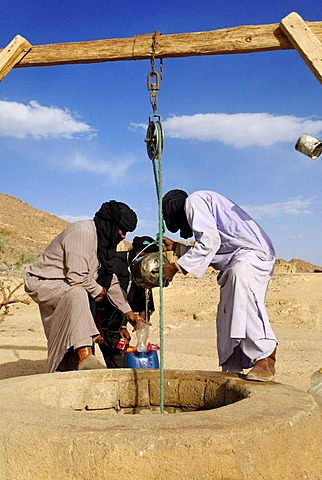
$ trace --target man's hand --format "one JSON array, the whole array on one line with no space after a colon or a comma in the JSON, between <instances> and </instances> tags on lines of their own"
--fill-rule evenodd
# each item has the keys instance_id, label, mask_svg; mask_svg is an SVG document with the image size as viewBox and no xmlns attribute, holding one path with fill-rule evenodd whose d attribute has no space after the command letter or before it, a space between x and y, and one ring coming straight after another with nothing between
<instances>
[{"instance_id":1,"label":"man's hand","mask_svg":"<svg viewBox=\"0 0 322 480\"><path fill-rule=\"evenodd\" d=\"M120 331L120 335L121 339L126 339L130 344L131 338L130 334L126 327L121 327Z\"/></svg>"},{"instance_id":2,"label":"man's hand","mask_svg":"<svg viewBox=\"0 0 322 480\"><path fill-rule=\"evenodd\" d=\"M100 335L96 337L95 342L95 343L99 344L103 344L104 342L104 337L101 335Z\"/></svg>"},{"instance_id":3,"label":"man's hand","mask_svg":"<svg viewBox=\"0 0 322 480\"><path fill-rule=\"evenodd\" d=\"M175 263L171 263L163 265L163 279L165 286L169 285L169 284L172 280L174 276L178 271L178 269Z\"/></svg>"},{"instance_id":4,"label":"man's hand","mask_svg":"<svg viewBox=\"0 0 322 480\"><path fill-rule=\"evenodd\" d=\"M137 330L139 327L140 323L146 323L151 324L144 319L144 318L137 314L132 311L131 311L124 313L124 318L132 325L134 330Z\"/></svg>"},{"instance_id":5,"label":"man's hand","mask_svg":"<svg viewBox=\"0 0 322 480\"><path fill-rule=\"evenodd\" d=\"M104 287L102 287L101 293L96 297L95 298L95 302L99 302L103 300L105 298L106 294L106 288Z\"/></svg>"}]
</instances>

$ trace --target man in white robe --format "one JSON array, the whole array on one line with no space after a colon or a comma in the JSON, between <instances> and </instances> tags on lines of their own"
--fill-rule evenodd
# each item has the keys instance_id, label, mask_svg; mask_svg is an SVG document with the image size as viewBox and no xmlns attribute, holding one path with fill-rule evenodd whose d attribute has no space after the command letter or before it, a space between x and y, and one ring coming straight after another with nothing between
<instances>
[{"instance_id":1,"label":"man in white robe","mask_svg":"<svg viewBox=\"0 0 322 480\"><path fill-rule=\"evenodd\" d=\"M54 238L34 265L27 267L25 271L25 290L38 305L48 345L48 371L53 372L59 370L80 369L78 370L97 368L98 364L92 349L93 341L100 341L100 336L90 309L90 299L100 302L106 295L124 316L124 327L128 321L135 327L137 323L145 320L133 312L127 301L126 293L121 289L117 278L113 271L113 256L117 245L125 236L127 231L133 231L137 224L136 214L127 205L112 200L103 204L92 220L75 222ZM100 283L97 282L99 273L102 273Z\"/></svg>"},{"instance_id":2,"label":"man in white robe","mask_svg":"<svg viewBox=\"0 0 322 480\"><path fill-rule=\"evenodd\" d=\"M164 265L163 270L165 283L169 283L177 272L190 273L201 278L209 265L220 271L217 282L220 286L220 299L217 311L217 345L220 365L223 371L243 373L243 369L252 368L245 377L249 380L270 381L275 378L275 360L277 340L270 324L265 306L265 298L268 284L273 273L275 253L271 240L259 225L242 209L232 201L213 191L197 191L190 195L181 190L171 190L163 198L163 215L168 230L174 233L180 230L180 236L186 239L194 236L196 243L192 246L183 245L165 237L166 250L172 250L179 258L177 262Z\"/></svg>"}]
</instances>

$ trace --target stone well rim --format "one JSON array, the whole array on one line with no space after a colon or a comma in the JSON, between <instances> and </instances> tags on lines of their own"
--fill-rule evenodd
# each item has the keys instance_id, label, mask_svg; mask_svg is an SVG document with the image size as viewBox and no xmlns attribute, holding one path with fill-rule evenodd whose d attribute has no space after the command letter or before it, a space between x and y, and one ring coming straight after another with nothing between
<instances>
[{"instance_id":1,"label":"stone well rim","mask_svg":"<svg viewBox=\"0 0 322 480\"><path fill-rule=\"evenodd\" d=\"M192 376L202 377L223 378L227 381L246 389L249 393L248 397L235 403L219 408L180 413L175 415L176 420L173 428L173 415L126 415L126 420L122 414L105 415L104 420L102 410L96 409L90 411L58 408L54 406L34 402L28 396L28 389L36 389L40 382L47 382L51 385L58 383L62 380L67 386L67 382L78 382L82 379L93 377L98 381L105 377L119 381L128 376L142 380L152 378L158 378L159 370L128 369L100 370L50 373L1 380L0 406L2 414L0 418L0 425L5 421L6 415L13 416L18 420L28 412L29 422L37 427L48 429L54 428L63 429L67 420L69 425L77 423L77 431L101 430L100 422L104 421L104 428L110 431L119 428L128 432L136 428L138 423L143 429L158 428L166 428L169 435L172 428L177 429L190 430L196 428L204 428L224 433L231 428L242 429L254 422L258 425L263 424L268 430L277 423L292 422L295 417L319 412L319 408L311 395L289 386L280 384L276 382L250 382L235 374L207 371L165 370L165 381L169 378L188 378ZM274 421L268 424L267 420L272 414ZM187 415L190 421L187 424Z\"/></svg>"},{"instance_id":2,"label":"stone well rim","mask_svg":"<svg viewBox=\"0 0 322 480\"><path fill-rule=\"evenodd\" d=\"M158 375L158 371L125 369L116 371L101 370L82 372L69 372L18 377L0 381L0 478L6 480L32 480L36 478L86 480L97 478L112 480L125 476L136 480L144 477L152 480L184 478L190 480L201 478L241 480L260 477L266 480L298 479L298 472L302 471L312 478L318 478L317 473L321 471L321 449L320 434L322 426L320 409L311 395L288 386L272 382L265 384L247 381L233 374L224 374L217 372L166 370L164 375L175 378L179 376L204 375L224 379L250 391L248 398L221 408L170 415L139 415L105 414L100 411L78 411L39 404L26 397L26 392L41 383L76 382L92 377L98 381L104 377L136 376L142 380ZM310 445L310 449L303 454L303 445Z\"/></svg>"}]
</instances>

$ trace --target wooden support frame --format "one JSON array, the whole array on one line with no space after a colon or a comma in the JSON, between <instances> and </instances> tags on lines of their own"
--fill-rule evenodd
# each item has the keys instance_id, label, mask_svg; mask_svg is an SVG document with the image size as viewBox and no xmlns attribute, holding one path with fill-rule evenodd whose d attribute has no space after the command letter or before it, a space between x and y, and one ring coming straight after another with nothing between
<instances>
[{"instance_id":1,"label":"wooden support frame","mask_svg":"<svg viewBox=\"0 0 322 480\"><path fill-rule=\"evenodd\" d=\"M158 36L155 52L156 58L164 58L248 53L278 50L287 50L295 48L282 31L278 24L268 24L270 25L242 26L211 31L191 33L163 35ZM14 66L19 68L41 66L94 63L125 60L141 60L150 59L153 34L137 35L131 38L123 38L71 43L53 44L33 46L30 51ZM306 22L315 35L322 41L322 22Z\"/></svg>"},{"instance_id":2,"label":"wooden support frame","mask_svg":"<svg viewBox=\"0 0 322 480\"><path fill-rule=\"evenodd\" d=\"M293 46L298 52L302 58L321 84L322 84L322 44L321 42L310 28L297 13L293 12L283 19L280 24L281 29Z\"/></svg>"},{"instance_id":3,"label":"wooden support frame","mask_svg":"<svg viewBox=\"0 0 322 480\"><path fill-rule=\"evenodd\" d=\"M190 33L163 35L158 35L154 50L156 58L165 58L262 52L276 50L283 50L296 49L320 82L322 84L322 22L305 22L296 12L292 12L278 24L242 26L211 31ZM6 56L11 48L11 44L5 49L0 49L0 81L13 68L74 64L98 63L102 62L126 60L142 60L151 58L151 51L154 34L138 35L131 38L110 39L93 41L31 46L23 37L17 36L14 41L21 44L17 47L16 53Z\"/></svg>"},{"instance_id":4,"label":"wooden support frame","mask_svg":"<svg viewBox=\"0 0 322 480\"><path fill-rule=\"evenodd\" d=\"M31 45L26 39L19 35L17 35L8 45L7 47L0 52L0 82L11 70L25 55L31 48Z\"/></svg>"}]
</instances>

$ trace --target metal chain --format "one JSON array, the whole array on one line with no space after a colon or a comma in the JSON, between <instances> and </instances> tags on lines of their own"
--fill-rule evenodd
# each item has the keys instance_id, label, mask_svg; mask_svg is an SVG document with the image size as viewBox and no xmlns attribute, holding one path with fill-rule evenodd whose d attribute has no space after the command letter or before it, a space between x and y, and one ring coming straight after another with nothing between
<instances>
[{"instance_id":1,"label":"metal chain","mask_svg":"<svg viewBox=\"0 0 322 480\"><path fill-rule=\"evenodd\" d=\"M151 53L150 64L151 62L151 70L148 75L147 80L147 87L150 92L150 101L153 111L153 115L157 115L158 92L160 88L160 81L162 77L163 73L163 62L160 58L160 73L155 70L155 58L157 42L157 39L160 34L160 31L155 31L152 38Z\"/></svg>"},{"instance_id":2,"label":"metal chain","mask_svg":"<svg viewBox=\"0 0 322 480\"><path fill-rule=\"evenodd\" d=\"M150 296L150 289L146 288L145 289L145 318L148 323L150 320L149 302Z\"/></svg>"},{"instance_id":3,"label":"metal chain","mask_svg":"<svg viewBox=\"0 0 322 480\"><path fill-rule=\"evenodd\" d=\"M151 66L151 70L154 71L155 61L156 46L157 42L157 37L160 33L159 31L155 31L152 37L152 42L151 51L152 49L151 56L151 60L150 58Z\"/></svg>"}]
</instances>

